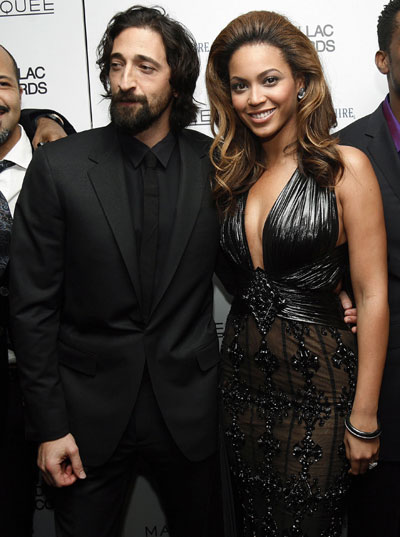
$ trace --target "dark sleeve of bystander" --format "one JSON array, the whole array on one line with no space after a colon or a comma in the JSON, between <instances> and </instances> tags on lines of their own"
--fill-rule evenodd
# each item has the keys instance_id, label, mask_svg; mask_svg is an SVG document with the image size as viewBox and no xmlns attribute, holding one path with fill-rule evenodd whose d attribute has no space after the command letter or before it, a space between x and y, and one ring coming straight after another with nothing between
<instances>
[{"instance_id":1,"label":"dark sleeve of bystander","mask_svg":"<svg viewBox=\"0 0 400 537\"><path fill-rule=\"evenodd\" d=\"M23 127L29 138L31 142L35 134L36 128L36 120L42 116L48 117L48 114L55 114L61 118L63 122L63 127L67 135L72 134L76 132L74 128L65 117L58 112L53 110L47 109L22 109L21 112L20 123Z\"/></svg>"}]
</instances>

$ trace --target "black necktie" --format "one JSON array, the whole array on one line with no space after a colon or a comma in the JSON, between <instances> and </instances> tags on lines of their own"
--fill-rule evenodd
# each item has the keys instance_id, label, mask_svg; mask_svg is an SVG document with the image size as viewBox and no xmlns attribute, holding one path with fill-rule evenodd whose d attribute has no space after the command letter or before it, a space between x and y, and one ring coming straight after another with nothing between
<instances>
[{"instance_id":1,"label":"black necktie","mask_svg":"<svg viewBox=\"0 0 400 537\"><path fill-rule=\"evenodd\" d=\"M145 319L149 316L152 301L154 280L155 276L158 240L159 204L159 193L157 171L157 158L150 150L144 157L145 171L144 186L143 222L140 258L140 269L142 286L143 304L143 312Z\"/></svg>"},{"instance_id":2,"label":"black necktie","mask_svg":"<svg viewBox=\"0 0 400 537\"><path fill-rule=\"evenodd\" d=\"M11 236L12 218L8 204L8 203L2 192L0 190L0 276L2 276L7 266L9 258L9 245ZM13 162L6 160L2 160L0 163L0 173L12 166L14 166Z\"/></svg>"},{"instance_id":3,"label":"black necktie","mask_svg":"<svg viewBox=\"0 0 400 537\"><path fill-rule=\"evenodd\" d=\"M15 165L15 163L5 159L0 161L0 173L7 169L7 168L11 167Z\"/></svg>"}]
</instances>

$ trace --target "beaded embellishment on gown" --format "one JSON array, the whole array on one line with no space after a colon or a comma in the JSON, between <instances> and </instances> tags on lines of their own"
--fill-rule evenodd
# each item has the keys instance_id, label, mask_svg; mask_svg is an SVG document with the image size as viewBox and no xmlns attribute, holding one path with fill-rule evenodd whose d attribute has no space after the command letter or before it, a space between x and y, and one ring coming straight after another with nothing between
<instances>
[{"instance_id":1,"label":"beaded embellishment on gown","mask_svg":"<svg viewBox=\"0 0 400 537\"><path fill-rule=\"evenodd\" d=\"M230 280L234 275L234 300L227 322L222 351L223 375L222 380L223 424L234 489L238 506L239 537L341 537L345 497L349 486L348 465L344 448L344 416L350 411L354 395L357 367L355 337L344 323L340 303L334 291L348 268L347 244L336 247L338 232L338 217L334 190L320 187L313 178L307 178L296 170L274 204L266 220L263 232L263 254L265 270L253 268L244 228L244 215L247 193L239 197L235 213L224 220L221 232L221 245L229 264Z\"/></svg>"}]
</instances>

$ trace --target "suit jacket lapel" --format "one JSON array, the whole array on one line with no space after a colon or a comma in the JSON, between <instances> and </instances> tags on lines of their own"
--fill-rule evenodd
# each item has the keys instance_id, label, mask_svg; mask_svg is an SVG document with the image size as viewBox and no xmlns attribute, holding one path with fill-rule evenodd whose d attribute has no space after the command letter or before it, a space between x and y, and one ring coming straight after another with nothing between
<instances>
[{"instance_id":1,"label":"suit jacket lapel","mask_svg":"<svg viewBox=\"0 0 400 537\"><path fill-rule=\"evenodd\" d=\"M382 175L389 184L396 195L400 200L400 159L397 152L385 119L381 106L372 114L365 133L366 136L371 137L367 147L368 155L370 159L381 171Z\"/></svg>"},{"instance_id":2,"label":"suit jacket lapel","mask_svg":"<svg viewBox=\"0 0 400 537\"><path fill-rule=\"evenodd\" d=\"M207 151L203 144L199 147L192 141L188 140L184 133L179 136L180 164L180 182L176 214L167 258L165 261L165 268L160 283L156 289L152 307L152 312L156 308L169 285L176 271L190 237L198 215L210 166L207 157Z\"/></svg>"},{"instance_id":3,"label":"suit jacket lapel","mask_svg":"<svg viewBox=\"0 0 400 537\"><path fill-rule=\"evenodd\" d=\"M113 127L109 125L105 131L106 135L104 147L99 148L98 152L88 157L96 164L88 172L89 177L114 236L133 285L138 301L141 302L141 291L137 253L137 248L131 213L131 208L127 191L123 158L117 136Z\"/></svg>"}]
</instances>

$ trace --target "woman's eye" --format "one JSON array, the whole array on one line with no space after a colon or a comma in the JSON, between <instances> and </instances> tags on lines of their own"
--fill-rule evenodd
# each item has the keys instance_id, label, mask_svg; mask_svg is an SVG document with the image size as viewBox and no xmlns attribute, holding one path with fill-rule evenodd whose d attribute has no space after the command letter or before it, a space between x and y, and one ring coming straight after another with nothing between
<instances>
[{"instance_id":1,"label":"woman's eye","mask_svg":"<svg viewBox=\"0 0 400 537\"><path fill-rule=\"evenodd\" d=\"M231 86L231 90L234 91L243 91L247 87L245 83L241 82L236 82L238 83L233 83Z\"/></svg>"}]
</instances>

